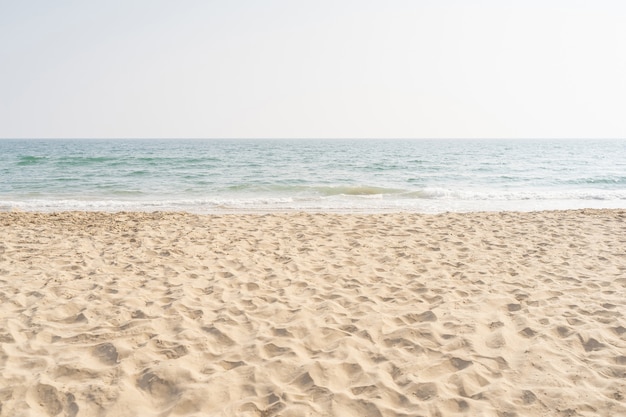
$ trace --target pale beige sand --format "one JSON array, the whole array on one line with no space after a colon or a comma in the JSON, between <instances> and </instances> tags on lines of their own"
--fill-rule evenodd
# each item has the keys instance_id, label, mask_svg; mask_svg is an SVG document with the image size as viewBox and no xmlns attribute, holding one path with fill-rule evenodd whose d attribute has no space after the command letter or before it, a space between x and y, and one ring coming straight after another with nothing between
<instances>
[{"instance_id":1,"label":"pale beige sand","mask_svg":"<svg viewBox=\"0 0 626 417\"><path fill-rule=\"evenodd\" d=\"M406 214L360 215L318 214L226 215L68 213L64 214L0 213L0 416L418 416L626 416L626 211L574 211L564 212L424 215Z\"/></svg>"}]
</instances>

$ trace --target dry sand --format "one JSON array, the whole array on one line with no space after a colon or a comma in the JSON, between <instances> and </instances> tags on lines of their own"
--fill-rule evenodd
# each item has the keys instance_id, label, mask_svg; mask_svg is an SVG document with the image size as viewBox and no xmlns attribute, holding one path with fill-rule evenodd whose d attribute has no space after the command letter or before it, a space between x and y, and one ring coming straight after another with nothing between
<instances>
[{"instance_id":1,"label":"dry sand","mask_svg":"<svg viewBox=\"0 0 626 417\"><path fill-rule=\"evenodd\" d=\"M587 211L427 215L407 214L357 215L325 214L213 215L118 213L0 213L0 416L507 416L626 416L626 211Z\"/></svg>"}]
</instances>

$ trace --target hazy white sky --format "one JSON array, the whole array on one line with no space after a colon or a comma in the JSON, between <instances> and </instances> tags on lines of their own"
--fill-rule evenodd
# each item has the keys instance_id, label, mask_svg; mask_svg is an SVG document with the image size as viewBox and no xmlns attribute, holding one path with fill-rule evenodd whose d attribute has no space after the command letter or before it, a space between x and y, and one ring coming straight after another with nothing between
<instances>
[{"instance_id":1,"label":"hazy white sky","mask_svg":"<svg viewBox=\"0 0 626 417\"><path fill-rule=\"evenodd\" d=\"M0 0L0 137L93 137L314 138L357 137L422 138L457 137L626 137L626 0L225 0Z\"/></svg>"}]
</instances>

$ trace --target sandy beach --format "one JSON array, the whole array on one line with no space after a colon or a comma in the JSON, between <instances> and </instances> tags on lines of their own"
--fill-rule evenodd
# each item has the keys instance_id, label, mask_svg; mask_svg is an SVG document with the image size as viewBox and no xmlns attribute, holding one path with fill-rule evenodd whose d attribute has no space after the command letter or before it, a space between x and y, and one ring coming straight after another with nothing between
<instances>
[{"instance_id":1,"label":"sandy beach","mask_svg":"<svg viewBox=\"0 0 626 417\"><path fill-rule=\"evenodd\" d=\"M419 214L259 214L197 215L177 213L0 213L0 416L361 416L625 416L626 406L626 210L579 210L525 213Z\"/></svg>"}]
</instances>

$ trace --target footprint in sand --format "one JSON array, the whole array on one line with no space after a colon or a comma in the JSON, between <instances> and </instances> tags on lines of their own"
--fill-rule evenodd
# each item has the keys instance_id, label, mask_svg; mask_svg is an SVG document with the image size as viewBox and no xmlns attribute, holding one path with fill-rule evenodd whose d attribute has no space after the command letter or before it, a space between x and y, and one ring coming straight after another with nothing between
<instances>
[{"instance_id":1,"label":"footprint in sand","mask_svg":"<svg viewBox=\"0 0 626 417\"><path fill-rule=\"evenodd\" d=\"M119 359L119 355L117 350L113 344L109 343L103 343L94 347L92 351L93 355L97 357L101 362L107 365L114 365L118 363Z\"/></svg>"}]
</instances>

